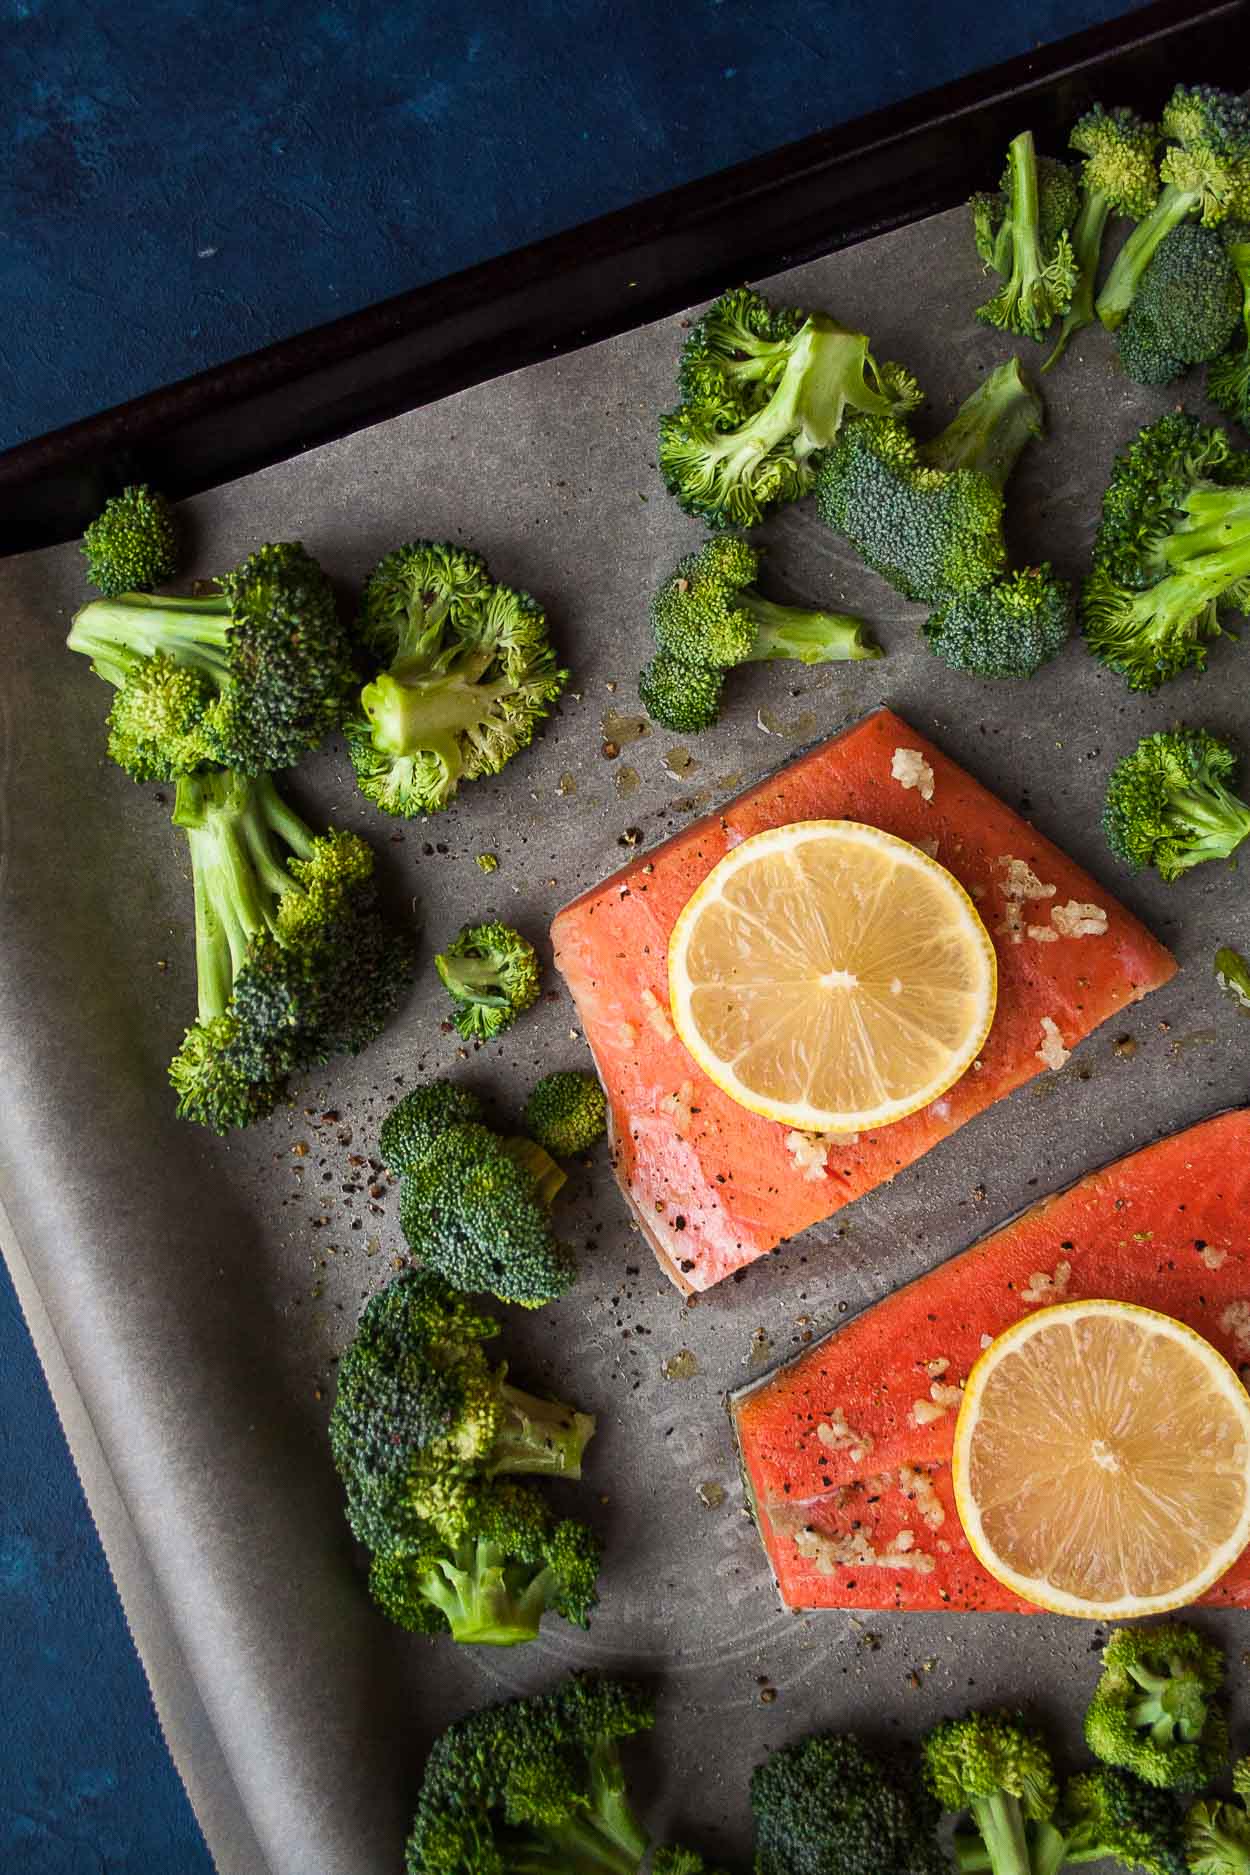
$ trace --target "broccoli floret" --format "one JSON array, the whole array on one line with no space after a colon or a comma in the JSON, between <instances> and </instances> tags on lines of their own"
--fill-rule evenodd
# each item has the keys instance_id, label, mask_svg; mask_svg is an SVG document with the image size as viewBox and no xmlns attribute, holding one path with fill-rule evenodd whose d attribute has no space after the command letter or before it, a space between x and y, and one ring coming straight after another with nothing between
<instances>
[{"instance_id":1,"label":"broccoli floret","mask_svg":"<svg viewBox=\"0 0 1250 1875\"><path fill-rule=\"evenodd\" d=\"M118 690L110 714L109 756L138 781L170 780L217 765L252 775L293 765L338 725L354 678L347 641L339 625L333 592L322 570L297 542L264 546L219 580L220 594L203 598L156 597L137 592L91 602L76 614L67 644L90 659L95 672Z\"/></svg>"},{"instance_id":2,"label":"broccoli floret","mask_svg":"<svg viewBox=\"0 0 1250 1875\"><path fill-rule=\"evenodd\" d=\"M396 549L379 563L367 583L358 631L368 652L386 665L359 693L359 708L347 725L348 744L359 786L368 799L388 813L410 817L446 807L461 781L499 773L512 757L531 742L535 728L561 693L570 673L558 666L543 609L530 595L493 583L479 555L444 543L417 541Z\"/></svg>"},{"instance_id":3,"label":"broccoli floret","mask_svg":"<svg viewBox=\"0 0 1250 1875\"><path fill-rule=\"evenodd\" d=\"M1092 653L1126 677L1131 689L1151 690L1188 667L1204 668L1207 642L1222 635L1221 611L1244 608L1250 600L1250 460L1236 457L1223 430L1171 412L1146 428L1117 460L1104 496L1102 519L1094 547L1093 568L1084 585L1081 604L1084 635Z\"/></svg>"},{"instance_id":4,"label":"broccoli floret","mask_svg":"<svg viewBox=\"0 0 1250 1875\"><path fill-rule=\"evenodd\" d=\"M1200 862L1229 859L1250 833L1250 806L1232 792L1241 764L1232 745L1205 730L1178 728L1149 735L1117 763L1109 778L1102 822L1108 843L1115 855L1138 870L1152 865L1164 880L1171 882Z\"/></svg>"},{"instance_id":5,"label":"broccoli floret","mask_svg":"<svg viewBox=\"0 0 1250 1875\"><path fill-rule=\"evenodd\" d=\"M804 495L811 486L821 452L833 442L848 410L883 415L914 408L922 396L913 378L896 365L877 366L866 339L822 315L775 314L766 301L744 289L713 307L692 331L679 369L684 403L660 419L658 465L666 486L684 509L716 527L754 526L771 510ZM735 368L749 364L754 376Z\"/></svg>"},{"instance_id":6,"label":"broccoli floret","mask_svg":"<svg viewBox=\"0 0 1250 1875\"><path fill-rule=\"evenodd\" d=\"M1250 428L1250 226L1238 222L1223 229L1230 264L1236 276L1240 293L1241 325L1238 343L1210 364L1206 376L1206 392L1210 401L1244 428Z\"/></svg>"},{"instance_id":7,"label":"broccoli floret","mask_svg":"<svg viewBox=\"0 0 1250 1875\"><path fill-rule=\"evenodd\" d=\"M187 837L194 889L199 1016L169 1067L180 1115L223 1132L266 1116L281 1097L290 1074L344 1052L357 1053L377 1036L409 983L413 959L409 941L392 929L377 908L372 848L355 834L335 831L316 836L279 795L270 776L246 777L227 770L179 780L173 819Z\"/></svg>"},{"instance_id":8,"label":"broccoli floret","mask_svg":"<svg viewBox=\"0 0 1250 1875\"><path fill-rule=\"evenodd\" d=\"M1232 1778L1236 1801L1230 1802L1208 1799L1194 1804L1185 1820L1184 1838L1189 1875L1250 1875L1250 1758L1242 1758L1233 1768Z\"/></svg>"},{"instance_id":9,"label":"broccoli floret","mask_svg":"<svg viewBox=\"0 0 1250 1875\"><path fill-rule=\"evenodd\" d=\"M901 420L865 417L850 422L823 464L816 487L817 505L824 521L847 537L866 562L907 597L939 602L989 584L1005 567L1002 490L1025 442L1043 432L1041 402L1022 377L1017 359L992 371L940 435L922 447Z\"/></svg>"},{"instance_id":10,"label":"broccoli floret","mask_svg":"<svg viewBox=\"0 0 1250 1875\"><path fill-rule=\"evenodd\" d=\"M962 1719L941 1721L925 1738L923 1748L926 1780L930 1791L943 1810L959 1813L966 1810L985 1850L985 1864L995 1875L1034 1875L1028 1839L1028 1825L1049 1820L1058 1803L1058 1789L1050 1754L1043 1738L1020 1718L1003 1712L972 1712Z\"/></svg>"},{"instance_id":11,"label":"broccoli floret","mask_svg":"<svg viewBox=\"0 0 1250 1875\"><path fill-rule=\"evenodd\" d=\"M1151 1787L1118 1770L1102 1769L1072 1777L1064 1787L1057 1809L1046 1819L1026 1822L1024 1832L1030 1875L1059 1875L1060 1869L1108 1860L1125 1869L1143 1871L1145 1875L1186 1875L1182 1815L1172 1795ZM956 1864L962 1875L991 1869L990 1854L982 1837L975 1831L957 1831L954 1841Z\"/></svg>"},{"instance_id":12,"label":"broccoli floret","mask_svg":"<svg viewBox=\"0 0 1250 1875\"><path fill-rule=\"evenodd\" d=\"M473 1122L448 1127L402 1180L398 1218L413 1253L459 1288L536 1308L565 1294L577 1277L576 1263L570 1250L554 1238L543 1197L544 1183L489 1128Z\"/></svg>"},{"instance_id":13,"label":"broccoli floret","mask_svg":"<svg viewBox=\"0 0 1250 1875\"><path fill-rule=\"evenodd\" d=\"M110 498L99 516L85 530L82 543L90 583L106 598L126 593L145 592L172 578L177 570L179 539L173 511L164 497L145 484L128 485L120 495Z\"/></svg>"},{"instance_id":14,"label":"broccoli floret","mask_svg":"<svg viewBox=\"0 0 1250 1875\"><path fill-rule=\"evenodd\" d=\"M557 1157L570 1157L590 1150L606 1132L607 1099L597 1076L587 1071L567 1070L554 1072L540 1080L529 1096L524 1112L524 1127L542 1147Z\"/></svg>"},{"instance_id":15,"label":"broccoli floret","mask_svg":"<svg viewBox=\"0 0 1250 1875\"><path fill-rule=\"evenodd\" d=\"M1215 954L1214 967L1217 983L1243 1010L1250 1011L1250 963L1241 953L1229 947L1223 947Z\"/></svg>"},{"instance_id":16,"label":"broccoli floret","mask_svg":"<svg viewBox=\"0 0 1250 1875\"><path fill-rule=\"evenodd\" d=\"M652 599L651 617L658 650L687 664L727 668L750 662L789 660L805 664L877 658L882 655L860 620L839 614L772 603L753 589L761 558L755 548L739 537L726 535L709 540L702 550L683 558Z\"/></svg>"},{"instance_id":17,"label":"broccoli floret","mask_svg":"<svg viewBox=\"0 0 1250 1875\"><path fill-rule=\"evenodd\" d=\"M1069 229L1078 212L1079 196L1075 179L1067 166L1053 159L1038 159L1031 131L1023 132L1011 142L1001 188L1001 213L996 213L983 197L974 198L974 228L979 252L1004 279L999 291L976 312L978 318L1001 329L1040 341L1056 317L1068 312L1078 276Z\"/></svg>"},{"instance_id":18,"label":"broccoli floret","mask_svg":"<svg viewBox=\"0 0 1250 1875\"><path fill-rule=\"evenodd\" d=\"M721 668L688 664L667 654L657 652L639 674L638 694L645 710L657 722L679 734L694 734L711 727L718 718L725 673Z\"/></svg>"},{"instance_id":19,"label":"broccoli floret","mask_svg":"<svg viewBox=\"0 0 1250 1875\"><path fill-rule=\"evenodd\" d=\"M648 1843L630 1804L620 1753L620 1743L654 1725L654 1701L641 1688L608 1679L576 1676L546 1693L491 1705L454 1722L437 1739L428 1758L406 1857L406 1875L501 1875L524 1870L527 1875L637 1875Z\"/></svg>"},{"instance_id":20,"label":"broccoli floret","mask_svg":"<svg viewBox=\"0 0 1250 1875\"><path fill-rule=\"evenodd\" d=\"M1221 235L1196 223L1181 223L1160 243L1140 280L1134 300L1116 335L1120 362L1127 375L1140 385L1166 384L1193 365L1214 359L1226 346L1235 331L1242 308L1242 291Z\"/></svg>"},{"instance_id":21,"label":"broccoli floret","mask_svg":"<svg viewBox=\"0 0 1250 1875\"><path fill-rule=\"evenodd\" d=\"M1071 631L1073 603L1069 584L1054 577L1048 564L1004 575L974 592L955 595L932 614L923 629L931 649L953 669L984 678L1028 678L1062 649Z\"/></svg>"},{"instance_id":22,"label":"broccoli floret","mask_svg":"<svg viewBox=\"0 0 1250 1875\"><path fill-rule=\"evenodd\" d=\"M789 360L789 345L804 324L806 315L801 310L774 306L761 295L746 286L723 293L692 327L684 343L679 363L679 389L684 405L697 406L715 417L726 429L738 425L766 403Z\"/></svg>"},{"instance_id":23,"label":"broccoli floret","mask_svg":"<svg viewBox=\"0 0 1250 1875\"><path fill-rule=\"evenodd\" d=\"M370 1300L340 1364L330 1430L332 1455L345 1488L347 1518L355 1536L373 1553L371 1587L381 1607L400 1624L425 1632L452 1631L454 1638L503 1645L532 1638L547 1607L583 1626L594 1601L599 1548L584 1525L557 1521L534 1491L499 1480L525 1473L580 1478L582 1455L596 1424L592 1417L508 1385L505 1365L491 1366L483 1344L498 1333L498 1324L430 1271L404 1272Z\"/></svg>"},{"instance_id":24,"label":"broccoli floret","mask_svg":"<svg viewBox=\"0 0 1250 1875\"><path fill-rule=\"evenodd\" d=\"M1085 156L1081 171L1081 204L1070 232L1077 273L1070 307L1063 320L1056 344L1042 369L1047 370L1058 361L1072 335L1095 321L1094 295L1105 230L1112 212L1139 220L1153 209L1159 190L1156 154L1161 134L1157 125L1143 120L1125 106L1108 111L1097 104L1076 123L1069 137L1070 146Z\"/></svg>"},{"instance_id":25,"label":"broccoli floret","mask_svg":"<svg viewBox=\"0 0 1250 1875\"><path fill-rule=\"evenodd\" d=\"M813 1734L774 1752L751 1776L750 1797L756 1832L755 1875L887 1875L936 1875L948 1866L937 1842L938 1809L908 1769L879 1761L853 1735Z\"/></svg>"},{"instance_id":26,"label":"broccoli floret","mask_svg":"<svg viewBox=\"0 0 1250 1875\"><path fill-rule=\"evenodd\" d=\"M1153 208L1139 223L1120 250L1096 303L1097 314L1108 331L1121 325L1132 304L1144 272L1162 241L1181 223L1194 218L1211 228L1228 219L1250 219L1250 108L1241 97L1210 87L1177 85L1161 117L1162 130L1168 146L1159 165L1163 187Z\"/></svg>"},{"instance_id":27,"label":"broccoli floret","mask_svg":"<svg viewBox=\"0 0 1250 1875\"><path fill-rule=\"evenodd\" d=\"M477 1488L462 1538L450 1543L432 1526L404 1518L392 1537L371 1556L369 1588L380 1609L397 1625L425 1634L449 1633L457 1643L505 1646L523 1644L537 1638L542 1617L548 1610L584 1629L596 1604L600 1549L592 1530L575 1520L558 1520L535 1490L517 1484L495 1483Z\"/></svg>"},{"instance_id":28,"label":"broccoli floret","mask_svg":"<svg viewBox=\"0 0 1250 1875\"><path fill-rule=\"evenodd\" d=\"M1228 1758L1228 1726L1219 1696L1224 1680L1224 1660L1218 1644L1183 1623L1168 1621L1149 1627L1136 1627L1114 1631L1103 1652L1104 1671L1085 1719L1085 1738L1094 1754L1105 1763L1121 1767L1153 1786L1178 1790L1199 1790L1221 1771Z\"/></svg>"},{"instance_id":29,"label":"broccoli floret","mask_svg":"<svg viewBox=\"0 0 1250 1875\"><path fill-rule=\"evenodd\" d=\"M540 967L535 949L516 930L498 922L463 927L451 944L434 958L436 968L453 1001L453 1023L465 1039L488 1040L500 1034L537 1001L540 990Z\"/></svg>"},{"instance_id":30,"label":"broccoli floret","mask_svg":"<svg viewBox=\"0 0 1250 1875\"><path fill-rule=\"evenodd\" d=\"M389 1170L398 1174L410 1172L427 1156L436 1139L451 1127L462 1123L482 1121L484 1114L483 1104L472 1091L448 1080L438 1080L413 1089L400 1100L383 1121L379 1136L379 1148L382 1159Z\"/></svg>"}]
</instances>

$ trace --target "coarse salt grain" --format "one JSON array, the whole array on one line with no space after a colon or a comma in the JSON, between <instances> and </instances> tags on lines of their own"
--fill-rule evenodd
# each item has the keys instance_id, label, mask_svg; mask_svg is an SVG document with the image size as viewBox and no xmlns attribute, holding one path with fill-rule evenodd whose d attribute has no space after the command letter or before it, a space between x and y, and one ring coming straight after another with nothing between
<instances>
[{"instance_id":1,"label":"coarse salt grain","mask_svg":"<svg viewBox=\"0 0 1250 1875\"><path fill-rule=\"evenodd\" d=\"M893 752L890 776L906 789L916 789L927 803L932 800L934 791L934 776L932 768L920 751L897 746Z\"/></svg>"}]
</instances>

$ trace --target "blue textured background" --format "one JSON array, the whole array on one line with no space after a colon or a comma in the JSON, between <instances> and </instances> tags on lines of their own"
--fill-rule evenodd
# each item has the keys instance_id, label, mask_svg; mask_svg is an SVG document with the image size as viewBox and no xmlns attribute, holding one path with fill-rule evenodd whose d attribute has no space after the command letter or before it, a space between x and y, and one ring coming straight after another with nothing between
<instances>
[{"instance_id":1,"label":"blue textured background","mask_svg":"<svg viewBox=\"0 0 1250 1875\"><path fill-rule=\"evenodd\" d=\"M680 0L494 0L380 5L229 0L0 0L0 307L0 448L422 282L1130 10L1121 0L1010 0L988 9L976 0ZM208 1858L165 1750L107 1572L10 1287L0 1272L0 1657L6 1682L4 1750L0 1751L0 1868L33 1875L206 1875Z\"/></svg>"}]
</instances>

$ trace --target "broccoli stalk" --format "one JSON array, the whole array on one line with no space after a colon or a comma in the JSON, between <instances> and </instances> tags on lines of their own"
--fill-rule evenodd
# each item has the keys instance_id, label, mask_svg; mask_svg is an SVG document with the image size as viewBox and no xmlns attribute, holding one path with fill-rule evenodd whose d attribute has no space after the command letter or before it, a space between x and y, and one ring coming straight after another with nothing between
<instances>
[{"instance_id":1,"label":"broccoli stalk","mask_svg":"<svg viewBox=\"0 0 1250 1875\"><path fill-rule=\"evenodd\" d=\"M488 1706L452 1723L435 1742L428 1758L406 1857L407 1875L461 1875L487 1868L534 1875L637 1875L648 1844L630 1803L620 1752L622 1742L654 1725L654 1703L641 1689L611 1680L576 1676L543 1694Z\"/></svg>"},{"instance_id":2,"label":"broccoli stalk","mask_svg":"<svg viewBox=\"0 0 1250 1875\"><path fill-rule=\"evenodd\" d=\"M1142 1875L1186 1875L1181 1815L1172 1797L1120 1771L1105 1769L1072 1777L1065 1786L1056 1809L1046 1818L1025 1822L1024 1831L1029 1875L1058 1875L1062 1868L1112 1860L1124 1869L1142 1871ZM987 1839L977 1832L959 1830L954 1837L955 1862L962 1875L978 1875L995 1867Z\"/></svg>"},{"instance_id":3,"label":"broccoli stalk","mask_svg":"<svg viewBox=\"0 0 1250 1875\"><path fill-rule=\"evenodd\" d=\"M170 780L216 765L252 775L293 765L339 724L353 679L349 648L339 625L333 592L321 569L297 542L264 546L219 581L219 594L194 600L133 593L93 601L76 615L67 644L91 660L94 671L118 690L110 714L109 756L139 781Z\"/></svg>"},{"instance_id":4,"label":"broccoli stalk","mask_svg":"<svg viewBox=\"0 0 1250 1875\"><path fill-rule=\"evenodd\" d=\"M1214 405L1245 428L1250 428L1250 230L1239 226L1227 244L1228 257L1241 290L1242 342L1211 362L1206 375L1207 396Z\"/></svg>"},{"instance_id":5,"label":"broccoli stalk","mask_svg":"<svg viewBox=\"0 0 1250 1875\"><path fill-rule=\"evenodd\" d=\"M1169 143L1160 166L1163 187L1152 210L1139 223L1121 248L1095 306L1104 327L1113 331L1122 323L1135 297L1141 277L1164 239L1184 221L1197 217L1207 226L1250 212L1250 110L1241 98L1214 88L1177 86L1162 115L1162 130Z\"/></svg>"},{"instance_id":6,"label":"broccoli stalk","mask_svg":"<svg viewBox=\"0 0 1250 1875\"><path fill-rule=\"evenodd\" d=\"M1070 233L1077 272L1071 305L1064 318L1056 344L1041 370L1047 371L1059 360L1073 334L1095 322L1094 299L1097 273L1107 222L1113 213L1140 219L1149 213L1158 197L1159 185L1155 156L1160 134L1158 128L1123 106L1107 111L1097 104L1076 123L1068 139L1072 148L1083 154L1081 203Z\"/></svg>"},{"instance_id":7,"label":"broccoli stalk","mask_svg":"<svg viewBox=\"0 0 1250 1875\"><path fill-rule=\"evenodd\" d=\"M1054 200L1043 205L1037 157L1032 132L1025 131L1009 144L1004 189L1007 210L992 247L995 267L1008 275L998 292L976 312L978 318L1001 329L1040 341L1055 318L1069 310L1077 278L1076 263L1067 227L1076 212L1076 193L1063 165L1054 165L1046 185L1056 198L1062 191L1063 205Z\"/></svg>"},{"instance_id":8,"label":"broccoli stalk","mask_svg":"<svg viewBox=\"0 0 1250 1875\"><path fill-rule=\"evenodd\" d=\"M361 791L383 811L409 817L445 808L462 780L496 774L531 741L535 729L563 688L569 673L557 666L542 608L530 595L493 583L479 555L444 543L416 541L394 551L380 562L367 583L359 632L369 652L388 663L359 693L359 712L347 726L349 749Z\"/></svg>"},{"instance_id":9,"label":"broccoli stalk","mask_svg":"<svg viewBox=\"0 0 1250 1875\"><path fill-rule=\"evenodd\" d=\"M223 1132L267 1115L281 1097L289 1074L343 1052L357 1052L377 1036L409 980L412 958L408 942L390 930L377 909L371 847L356 835L334 831L317 837L282 799L268 774L253 778L214 769L178 781L173 819L187 837L194 889L198 1016L170 1066L170 1078L179 1096L178 1114Z\"/></svg>"}]
</instances>

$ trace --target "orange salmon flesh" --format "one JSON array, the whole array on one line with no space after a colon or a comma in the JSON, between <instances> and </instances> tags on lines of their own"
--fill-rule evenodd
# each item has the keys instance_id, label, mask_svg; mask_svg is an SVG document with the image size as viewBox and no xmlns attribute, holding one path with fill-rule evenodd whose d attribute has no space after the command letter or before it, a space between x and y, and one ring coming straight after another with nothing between
<instances>
[{"instance_id":1,"label":"orange salmon flesh","mask_svg":"<svg viewBox=\"0 0 1250 1875\"><path fill-rule=\"evenodd\" d=\"M1038 1054L1048 1017L1069 1051L1105 1020L1168 980L1177 968L1169 952L1081 868L899 716L880 709L632 863L558 913L551 928L556 962L568 984L607 1094L615 1171L627 1202L667 1274L682 1291L704 1290L883 1182L993 1103L1048 1067ZM889 1127L828 1147L825 1169L810 1179L786 1145L787 1128L741 1108L700 1072L668 1020L667 950L675 920L697 887L726 852L749 835L792 822L824 818L862 821L930 850L970 893L995 943L998 963L998 1009L980 1060L941 1100ZM1103 935L1037 941L1026 930L1048 926L1051 909L1072 902L1102 907L1108 921ZM891 777L895 749L917 750L933 771L932 799ZM1008 859L1021 860L1054 895L1023 903L1008 896Z\"/></svg>"},{"instance_id":2,"label":"orange salmon flesh","mask_svg":"<svg viewBox=\"0 0 1250 1875\"><path fill-rule=\"evenodd\" d=\"M1033 1309L1064 1299L1109 1298L1149 1307L1184 1322L1208 1340L1245 1378L1250 1371L1250 1109L1238 1109L1194 1126L1081 1179L865 1312L729 1402L748 1496L784 1604L790 1608L942 1609L1035 1612L982 1569L963 1537L953 1499L950 1468L959 1388L988 1342ZM1249 1550L1202 1600L1217 1606L1250 1607ZM938 1418L928 1419L935 1391L950 1402ZM930 1423L916 1424L916 1403Z\"/></svg>"}]
</instances>

